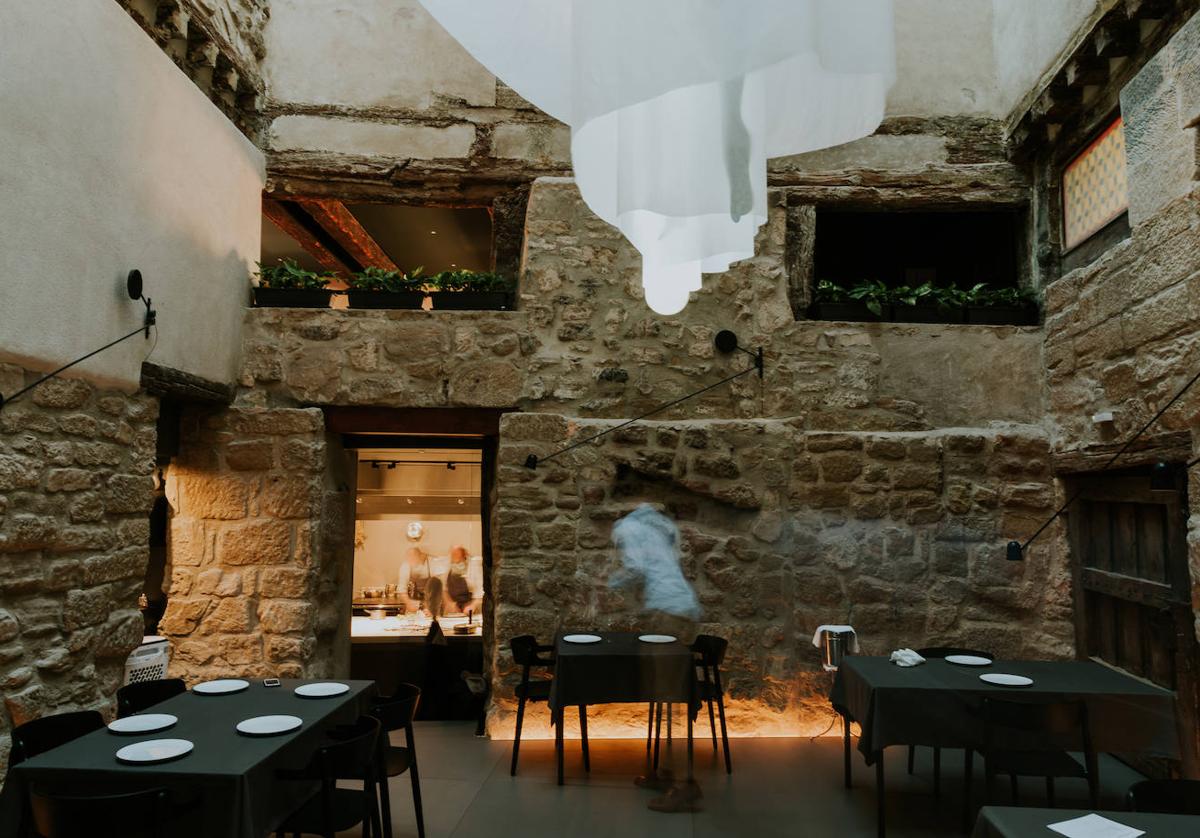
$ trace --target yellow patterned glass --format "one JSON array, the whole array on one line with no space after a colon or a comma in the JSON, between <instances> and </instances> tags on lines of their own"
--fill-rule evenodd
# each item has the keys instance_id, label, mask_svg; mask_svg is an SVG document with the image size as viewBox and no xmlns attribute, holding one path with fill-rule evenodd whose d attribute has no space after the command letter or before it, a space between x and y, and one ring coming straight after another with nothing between
<instances>
[{"instance_id":1,"label":"yellow patterned glass","mask_svg":"<svg viewBox=\"0 0 1200 838\"><path fill-rule=\"evenodd\" d=\"M1128 207L1128 192L1126 175L1125 134L1122 118L1118 117L1111 125L1074 159L1068 165L1064 171L1062 182L1065 249L1070 249L1081 243L1126 211Z\"/></svg>"}]
</instances>

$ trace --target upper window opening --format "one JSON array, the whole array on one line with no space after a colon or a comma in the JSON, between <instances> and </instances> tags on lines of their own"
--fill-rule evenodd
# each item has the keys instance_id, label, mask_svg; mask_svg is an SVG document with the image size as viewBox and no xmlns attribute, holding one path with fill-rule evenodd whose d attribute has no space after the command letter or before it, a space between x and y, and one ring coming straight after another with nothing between
<instances>
[{"instance_id":1,"label":"upper window opening","mask_svg":"<svg viewBox=\"0 0 1200 838\"><path fill-rule=\"evenodd\" d=\"M1062 177L1063 231L1064 248L1070 250L1083 243L1126 212L1128 208L1128 188L1126 171L1125 134L1122 117L1118 117L1065 166Z\"/></svg>"}]
</instances>

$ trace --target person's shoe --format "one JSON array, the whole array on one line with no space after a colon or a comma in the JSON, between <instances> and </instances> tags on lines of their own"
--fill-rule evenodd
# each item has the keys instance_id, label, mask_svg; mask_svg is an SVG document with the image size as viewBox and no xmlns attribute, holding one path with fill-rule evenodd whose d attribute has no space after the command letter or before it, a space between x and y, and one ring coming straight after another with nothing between
<instances>
[{"instance_id":1,"label":"person's shoe","mask_svg":"<svg viewBox=\"0 0 1200 838\"><path fill-rule=\"evenodd\" d=\"M634 781L635 785L642 788L659 791L664 791L671 788L674 783L673 772L669 769L664 769L658 772L636 777Z\"/></svg>"},{"instance_id":2,"label":"person's shoe","mask_svg":"<svg viewBox=\"0 0 1200 838\"><path fill-rule=\"evenodd\" d=\"M662 796L652 799L648 804L648 808L652 810L666 813L693 812L701 811L699 804L699 799L702 795L699 785L693 780L681 785L673 785Z\"/></svg>"}]
</instances>

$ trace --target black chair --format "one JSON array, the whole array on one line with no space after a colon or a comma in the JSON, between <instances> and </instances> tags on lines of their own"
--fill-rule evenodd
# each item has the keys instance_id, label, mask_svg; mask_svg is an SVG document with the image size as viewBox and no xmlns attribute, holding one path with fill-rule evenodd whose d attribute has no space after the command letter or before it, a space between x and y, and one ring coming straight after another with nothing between
<instances>
[{"instance_id":1,"label":"black chair","mask_svg":"<svg viewBox=\"0 0 1200 838\"><path fill-rule=\"evenodd\" d=\"M714 752L718 747L716 718L714 714L714 703L719 713L721 737L727 774L732 774L731 760L724 705L724 692L720 671L728 646L728 640L711 635L698 635L691 645L695 666L701 673L697 681L698 699L707 706ZM647 752L651 750L652 742L656 740L655 723L661 728L662 703L651 703L648 721ZM668 703L668 740L671 732L671 705ZM657 769L657 750L653 766Z\"/></svg>"},{"instance_id":2,"label":"black chair","mask_svg":"<svg viewBox=\"0 0 1200 838\"><path fill-rule=\"evenodd\" d=\"M11 734L11 749L9 757L9 768L24 761L105 726L100 712L89 710L69 712L42 717L14 728Z\"/></svg>"},{"instance_id":3,"label":"black chair","mask_svg":"<svg viewBox=\"0 0 1200 838\"><path fill-rule=\"evenodd\" d=\"M1091 808L1098 808L1098 762L1091 742L1086 701L1067 701L1030 703L984 698L983 705L984 738L980 751L984 760L985 774L989 796L995 774L1009 774L1013 803L1019 802L1018 776L1045 777L1048 805L1055 807L1055 778L1078 778L1087 781ZM965 778L968 810L970 805L972 756L968 751ZM1086 764L1080 765L1067 751L1083 751Z\"/></svg>"},{"instance_id":4,"label":"black chair","mask_svg":"<svg viewBox=\"0 0 1200 838\"><path fill-rule=\"evenodd\" d=\"M1132 785L1127 794L1127 804L1130 811L1141 812L1189 815L1200 815L1200 780L1170 779L1166 780L1145 780Z\"/></svg>"},{"instance_id":5,"label":"black chair","mask_svg":"<svg viewBox=\"0 0 1200 838\"><path fill-rule=\"evenodd\" d=\"M943 659L951 655L967 655L986 658L994 661L994 656L991 652L954 647L926 647L915 650L921 657L928 659ZM933 745L934 771L934 796L940 796L940 778L941 748ZM909 776L914 773L916 745L908 745L908 754L907 769Z\"/></svg>"},{"instance_id":6,"label":"black chair","mask_svg":"<svg viewBox=\"0 0 1200 838\"><path fill-rule=\"evenodd\" d=\"M120 688L117 693L118 717L123 718L143 711L186 691L184 679L172 678L131 683Z\"/></svg>"},{"instance_id":7,"label":"black chair","mask_svg":"<svg viewBox=\"0 0 1200 838\"><path fill-rule=\"evenodd\" d=\"M363 824L362 838L376 838L380 835L379 812L376 788L380 772L377 763L381 725L378 719L362 715L354 724L335 728L328 732L326 741L316 749L304 769L279 771L277 776L282 780L319 781L321 788L277 827L276 838L284 838L285 834L317 834L330 838L336 833ZM336 787L339 780L357 780L363 783L362 790Z\"/></svg>"},{"instance_id":8,"label":"black chair","mask_svg":"<svg viewBox=\"0 0 1200 838\"><path fill-rule=\"evenodd\" d=\"M554 665L553 646L539 645L533 636L525 635L511 639L510 644L514 662L522 667L522 679L516 690L518 705L516 724L510 771L510 775L515 776L517 769L521 734L526 702L548 702L551 690L552 679L531 679L533 669L552 669ZM583 759L585 770L591 770L588 745L586 707L580 705L579 710ZM549 657L543 657L548 652Z\"/></svg>"},{"instance_id":9,"label":"black chair","mask_svg":"<svg viewBox=\"0 0 1200 838\"><path fill-rule=\"evenodd\" d=\"M158 788L120 794L86 795L34 785L30 790L29 797L35 834L40 838L165 838L175 833L168 826L170 803L166 789Z\"/></svg>"},{"instance_id":10,"label":"black chair","mask_svg":"<svg viewBox=\"0 0 1200 838\"><path fill-rule=\"evenodd\" d=\"M380 722L382 733L379 738L378 775L380 801L382 810L382 829L384 838L392 838L389 777L399 776L407 771L410 775L419 838L424 838L423 812L415 747L413 723L421 696L421 690L413 684L400 684L392 697L377 699L370 714ZM404 729L406 740L406 746L395 746L390 744L388 733Z\"/></svg>"}]
</instances>

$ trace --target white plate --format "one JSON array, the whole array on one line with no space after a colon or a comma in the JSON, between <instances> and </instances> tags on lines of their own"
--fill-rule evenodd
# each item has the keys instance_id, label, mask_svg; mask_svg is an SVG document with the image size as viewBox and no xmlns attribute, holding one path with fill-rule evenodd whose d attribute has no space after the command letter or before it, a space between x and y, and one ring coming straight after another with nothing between
<instances>
[{"instance_id":1,"label":"white plate","mask_svg":"<svg viewBox=\"0 0 1200 838\"><path fill-rule=\"evenodd\" d=\"M662 644L675 642L677 638L669 635L651 634L646 634L644 635L640 635L638 639L643 642L649 643Z\"/></svg>"},{"instance_id":2,"label":"white plate","mask_svg":"<svg viewBox=\"0 0 1200 838\"><path fill-rule=\"evenodd\" d=\"M319 682L317 683L305 684L295 688L294 692L297 696L309 698L322 698L336 696L348 692L350 688L347 684L335 682Z\"/></svg>"},{"instance_id":3,"label":"white plate","mask_svg":"<svg viewBox=\"0 0 1200 838\"><path fill-rule=\"evenodd\" d=\"M573 634L564 636L563 639L565 642L579 644L588 644L601 642L602 638L600 636L592 634Z\"/></svg>"},{"instance_id":4,"label":"white plate","mask_svg":"<svg viewBox=\"0 0 1200 838\"><path fill-rule=\"evenodd\" d=\"M302 726L303 722L301 718L290 715L266 715L243 720L236 725L236 729L239 733L249 736L271 736L291 732Z\"/></svg>"},{"instance_id":5,"label":"white plate","mask_svg":"<svg viewBox=\"0 0 1200 838\"><path fill-rule=\"evenodd\" d=\"M178 720L176 716L168 714L143 714L117 719L107 725L109 731L116 734L144 734L164 730L176 724Z\"/></svg>"},{"instance_id":6,"label":"white plate","mask_svg":"<svg viewBox=\"0 0 1200 838\"><path fill-rule=\"evenodd\" d=\"M949 655L944 658L950 663L967 666L991 666L992 660L985 657L969 655Z\"/></svg>"},{"instance_id":7,"label":"white plate","mask_svg":"<svg viewBox=\"0 0 1200 838\"><path fill-rule=\"evenodd\" d=\"M204 695L223 695L239 692L249 687L249 682L242 679L221 679L197 684L192 687L192 693Z\"/></svg>"},{"instance_id":8,"label":"white plate","mask_svg":"<svg viewBox=\"0 0 1200 838\"><path fill-rule=\"evenodd\" d=\"M987 673L979 676L980 680L992 684L1006 686L1029 686L1033 684L1033 679L1023 676L1000 673Z\"/></svg>"},{"instance_id":9,"label":"white plate","mask_svg":"<svg viewBox=\"0 0 1200 838\"><path fill-rule=\"evenodd\" d=\"M146 764L159 763L177 759L191 752L195 746L191 741L180 739L157 739L127 745L116 752L116 758L122 762L138 764Z\"/></svg>"}]
</instances>

